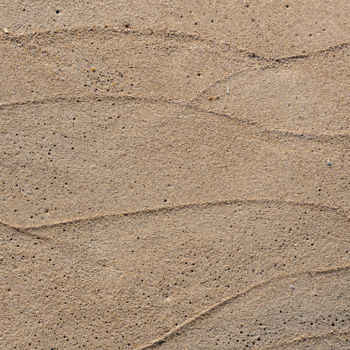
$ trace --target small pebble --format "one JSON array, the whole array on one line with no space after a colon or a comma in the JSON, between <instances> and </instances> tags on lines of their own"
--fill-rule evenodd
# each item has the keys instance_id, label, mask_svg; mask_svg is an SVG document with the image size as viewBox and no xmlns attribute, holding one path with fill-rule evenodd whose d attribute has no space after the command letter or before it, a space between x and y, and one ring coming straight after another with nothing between
<instances>
[{"instance_id":1,"label":"small pebble","mask_svg":"<svg viewBox=\"0 0 350 350\"><path fill-rule=\"evenodd\" d=\"M96 72L96 68L94 67L92 67L91 70L92 72Z\"/></svg>"},{"instance_id":2,"label":"small pebble","mask_svg":"<svg viewBox=\"0 0 350 350\"><path fill-rule=\"evenodd\" d=\"M291 290L295 290L295 286L291 285L290 288Z\"/></svg>"},{"instance_id":3,"label":"small pebble","mask_svg":"<svg viewBox=\"0 0 350 350\"><path fill-rule=\"evenodd\" d=\"M9 32L7 28L5 28L3 29L5 34L8 34Z\"/></svg>"},{"instance_id":4,"label":"small pebble","mask_svg":"<svg viewBox=\"0 0 350 350\"><path fill-rule=\"evenodd\" d=\"M328 159L326 165L330 167L331 165L332 167L332 162L329 160Z\"/></svg>"},{"instance_id":5,"label":"small pebble","mask_svg":"<svg viewBox=\"0 0 350 350\"><path fill-rule=\"evenodd\" d=\"M231 94L230 93L230 87L228 86L227 85L226 90L227 95Z\"/></svg>"}]
</instances>

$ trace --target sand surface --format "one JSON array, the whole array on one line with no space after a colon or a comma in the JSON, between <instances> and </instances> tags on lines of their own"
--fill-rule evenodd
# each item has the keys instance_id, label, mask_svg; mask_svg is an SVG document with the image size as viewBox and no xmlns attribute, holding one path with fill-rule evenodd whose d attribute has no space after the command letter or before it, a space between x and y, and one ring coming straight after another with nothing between
<instances>
[{"instance_id":1,"label":"sand surface","mask_svg":"<svg viewBox=\"0 0 350 350\"><path fill-rule=\"evenodd\" d=\"M350 1L344 0L197 1L193 0L93 1L35 1L5 0L0 2L0 283L0 349L110 349L209 350L260 349L350 349Z\"/></svg>"}]
</instances>

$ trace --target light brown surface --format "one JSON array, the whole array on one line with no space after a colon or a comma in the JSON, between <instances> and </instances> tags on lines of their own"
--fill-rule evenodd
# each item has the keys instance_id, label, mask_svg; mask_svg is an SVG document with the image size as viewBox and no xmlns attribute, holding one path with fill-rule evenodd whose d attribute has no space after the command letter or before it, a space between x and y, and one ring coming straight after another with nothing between
<instances>
[{"instance_id":1,"label":"light brown surface","mask_svg":"<svg viewBox=\"0 0 350 350\"><path fill-rule=\"evenodd\" d=\"M7 349L291 349L350 349L350 85L349 2L345 0L329 1L107 1L14 1L0 2L0 140L1 152L0 179L0 228L1 238L0 261L1 300L0 309L0 349Z\"/></svg>"}]
</instances>

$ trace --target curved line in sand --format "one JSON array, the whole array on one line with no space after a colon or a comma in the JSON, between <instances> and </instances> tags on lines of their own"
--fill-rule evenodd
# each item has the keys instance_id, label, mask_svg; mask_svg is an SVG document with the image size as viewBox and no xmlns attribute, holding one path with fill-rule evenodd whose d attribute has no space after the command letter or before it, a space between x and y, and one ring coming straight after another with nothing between
<instances>
[{"instance_id":1,"label":"curved line in sand","mask_svg":"<svg viewBox=\"0 0 350 350\"><path fill-rule=\"evenodd\" d=\"M139 35L148 36L155 35L159 37L165 37L180 39L190 39L214 45L223 46L236 50L240 53L244 53L249 58L253 58L265 61L267 65L256 69L258 71L268 69L272 69L278 67L281 62L283 64L289 61L293 61L307 58L311 56L314 57L325 53L338 51L349 47L350 43L341 43L321 50L300 55L289 56L277 58L268 58L261 56L259 56L247 50L243 49L224 43L219 43L213 40L203 38L196 34L192 34L174 31L154 30L150 28L146 28L137 30L116 28L110 26L96 27L87 27L65 28L54 30L41 31L22 34L14 34L9 37L15 40L21 38L29 38L42 35L66 34L71 35L78 33L90 33L92 32L97 34L110 33L117 33L127 35L131 34L135 36ZM252 71L253 70L248 69L237 73L231 74L214 82L207 87L196 96L189 101L193 102L195 101L206 92L215 86L226 81L239 74ZM37 47L30 47L38 50L40 53L52 55L48 52Z\"/></svg>"},{"instance_id":2,"label":"curved line in sand","mask_svg":"<svg viewBox=\"0 0 350 350\"><path fill-rule=\"evenodd\" d=\"M350 219L341 209L341 208L318 204L305 202L301 202L267 199L235 199L231 200L224 200L209 202L198 202L173 206L167 206L150 209L145 209L128 212L114 213L100 214L88 217L84 217L62 221L30 226L18 226L10 223L0 222L2 225L21 231L34 230L45 229L60 226L75 224L113 217L139 216L140 215L149 215L161 213L175 212L177 211L195 208L205 208L209 207L230 205L234 204L241 205L247 204L254 205L254 204L261 205L277 204L278 205L287 205L297 207L303 207L316 209L320 211L326 211L335 213L340 216L346 221L350 221Z\"/></svg>"},{"instance_id":3,"label":"curved line in sand","mask_svg":"<svg viewBox=\"0 0 350 350\"><path fill-rule=\"evenodd\" d=\"M152 104L162 103L177 106L191 110L212 115L217 117L221 117L243 124L251 126L257 126L258 122L253 121L235 116L234 115L206 110L189 103L164 99L154 99L145 97L128 95L92 95L70 96L59 95L51 97L35 100L31 100L15 101L3 103L0 104L0 110L12 107L27 105L35 105L48 104L58 102L77 102L100 101L116 101L120 100L129 101L140 101ZM319 142L328 142L337 139L341 139L350 140L350 134L344 133L321 134L304 132L306 133L299 133L287 130L269 129L259 129L259 133L262 134L273 135L279 137L286 137L297 138L305 140L311 140Z\"/></svg>"},{"instance_id":4,"label":"curved line in sand","mask_svg":"<svg viewBox=\"0 0 350 350\"><path fill-rule=\"evenodd\" d=\"M165 37L166 39L187 40L198 41L216 46L225 47L232 50L233 49L240 53L244 53L249 58L268 62L285 63L290 61L308 58L310 56L320 55L329 52L338 51L349 47L350 43L346 42L337 44L321 50L310 52L304 54L273 58L260 56L246 49L235 46L224 41L220 43L211 39L202 37L197 34L175 31L170 31L158 29L153 29L149 27L129 29L114 27L106 25L104 26L93 26L89 27L83 26L79 27L63 28L52 30L29 32L20 34L10 33L4 34L0 37L5 38L5 40L24 39L31 39L37 36L52 36L61 34L74 35L79 33L84 34L117 34L139 36L152 36Z\"/></svg>"},{"instance_id":5,"label":"curved line in sand","mask_svg":"<svg viewBox=\"0 0 350 350\"><path fill-rule=\"evenodd\" d=\"M87 35L102 34L127 35L137 37L139 36L144 37L148 37L153 36L161 38L181 41L182 40L187 40L196 41L215 46L237 51L237 52L245 55L251 59L261 60L269 62L274 61L273 59L260 56L248 50L235 46L224 41L218 42L209 38L204 38L197 34L193 33L180 32L175 30L169 30L155 29L148 27L128 29L109 26L105 25L106 26L95 26L87 27L85 26L55 29L55 30L36 31L18 34L19 33L8 33L4 35L0 35L0 38L8 41L15 40L26 39L30 40L36 37L44 37L46 36L51 37L57 35L73 35L80 34Z\"/></svg>"},{"instance_id":6,"label":"curved line in sand","mask_svg":"<svg viewBox=\"0 0 350 350\"><path fill-rule=\"evenodd\" d=\"M339 272L350 270L350 265L343 266L334 267L322 270L318 270L310 271L311 270L301 271L289 274L285 274L273 277L269 279L253 285L243 291L229 296L225 298L219 302L213 305L191 318L179 325L175 327L165 334L157 339L156 339L149 344L145 346L140 347L139 350L144 350L153 349L163 344L169 339L176 337L181 332L196 322L208 316L222 307L239 298L245 296L251 292L257 290L259 290L272 283L286 279L291 278L306 276L314 277L316 276Z\"/></svg>"},{"instance_id":7,"label":"curved line in sand","mask_svg":"<svg viewBox=\"0 0 350 350\"><path fill-rule=\"evenodd\" d=\"M37 234L33 232L28 231L30 230L22 229L14 225L3 222L0 221L0 225L7 227L14 230L20 234L36 239L45 240L49 240L50 238L43 236Z\"/></svg>"},{"instance_id":8,"label":"curved line in sand","mask_svg":"<svg viewBox=\"0 0 350 350\"><path fill-rule=\"evenodd\" d=\"M266 347L262 348L265 350L280 349L281 346L284 346L295 345L299 343L304 342L315 340L328 338L333 337L339 337L350 334L350 329L346 330L340 331L331 331L326 333L313 335L306 335L300 336L300 337L285 341Z\"/></svg>"},{"instance_id":9,"label":"curved line in sand","mask_svg":"<svg viewBox=\"0 0 350 350\"><path fill-rule=\"evenodd\" d=\"M211 89L218 85L229 81L234 77L239 76L242 74L250 72L260 72L266 69L271 69L279 67L275 65L267 65L254 69L246 69L239 71L217 80L210 84L205 88L202 90L194 97L189 101L189 103L193 103L199 99Z\"/></svg>"},{"instance_id":10,"label":"curved line in sand","mask_svg":"<svg viewBox=\"0 0 350 350\"><path fill-rule=\"evenodd\" d=\"M224 201L201 203L193 203L171 207L166 207L136 211L127 213L115 214L103 214L92 217L76 219L44 225L21 227L3 223L2 224L17 230L25 234L32 235L37 238L43 238L26 230L45 228L93 220L101 218L134 215L141 215L180 210L188 208L245 203L274 204L287 204L295 206L302 206L316 208L321 210L334 211L339 214L339 208L320 205L311 203L268 200L232 200L230 201ZM151 349L160 345L168 339L172 338L178 335L177 333L184 330L197 321L235 300L246 295L254 290L258 290L270 284L287 278L291 278L306 275L315 276L349 270L350 266L341 266L323 270L297 272L289 275L280 275L252 286L240 293L232 295L217 303L185 322L170 331L150 344L141 348L140 350ZM341 44L322 50L301 55L291 56L272 59L256 55L250 56L252 53L247 50L238 48L227 44L221 44L214 41L202 38L198 36L185 33L146 30L146 32L134 30L119 30L109 27L97 28L96 32L107 32L138 35L156 35L179 39L191 39L225 47L233 48L241 53L247 54L249 58L254 58L270 62L285 63L289 61L303 59L309 57L349 47L348 43ZM329 135L309 134L299 134L287 131L271 130L265 130L265 132L279 133L284 136L301 137L344 138L348 139L350 135L344 134ZM303 341L341 335L350 333L350 330L340 332L331 332L319 335L311 336L302 336L287 343L280 343L275 346L295 344ZM76 28L72 29L32 33L23 35L14 35L10 34L10 37L19 38L38 35L74 34L80 29ZM198 109L199 111L225 117L249 124L251 122L225 114L212 112ZM90 28L79 28L87 33L95 30ZM195 107L184 105L182 107L186 107L195 109ZM348 220L348 216L342 215ZM159 101L170 103L170 101Z\"/></svg>"}]
</instances>

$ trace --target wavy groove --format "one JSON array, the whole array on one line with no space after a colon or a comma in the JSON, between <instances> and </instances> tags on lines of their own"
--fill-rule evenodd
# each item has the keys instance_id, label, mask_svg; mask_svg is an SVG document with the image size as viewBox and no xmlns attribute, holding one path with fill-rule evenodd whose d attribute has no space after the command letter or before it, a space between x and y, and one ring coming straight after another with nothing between
<instances>
[{"instance_id":1,"label":"wavy groove","mask_svg":"<svg viewBox=\"0 0 350 350\"><path fill-rule=\"evenodd\" d=\"M285 63L302 60L342 50L349 48L349 43L344 43L306 54L274 58L259 56L247 50L230 44L217 42L194 34L160 30L154 30L150 28L138 29L120 29L107 26L102 27L82 27L34 32L25 34L12 34L0 35L0 40L13 41L30 40L36 37L52 37L60 34L65 35L84 34L82 35L102 34L138 36L153 36L173 40L189 40L201 42L230 50L234 50L250 59L264 62L268 65L260 69L269 69ZM340 216L346 221L350 221L346 213L340 208L314 203L265 199L234 199L232 200L222 200L211 202L181 204L176 206L166 206L157 208L118 213L102 214L39 225L25 226L19 226L8 223L0 222L0 224L15 230L19 233L38 239L50 239L41 236L32 231L97 220L107 218L146 215L152 215L160 213L167 213L194 208L203 208L236 204L267 205L272 204L311 208L334 213ZM149 344L141 346L140 350L153 349L182 334L191 326L197 322L208 317L225 306L256 291L262 290L272 284L290 278L306 276L313 277L350 270L350 264L321 270L306 270L288 274L279 275L255 284L239 293L233 294L212 305L153 341ZM151 103L165 103L179 106L200 112L207 113L216 117L223 117L246 125L257 126L257 122L252 121L232 115L205 110L190 104L211 88L230 79L234 76L252 70L248 69L228 76L216 81L202 91L188 103L177 102L164 99L155 99L133 96L79 96L75 97L57 96L40 100L17 101L0 104L0 111L13 106L34 105L65 101L114 100L139 101ZM335 139L350 141L350 134L336 134L298 133L290 131L267 129L262 129L260 133L271 135L323 142L328 142ZM350 329L343 331L334 331L317 335L303 335L297 338L279 343L265 349L277 349L282 346L297 344L305 341L345 335L350 333ZM32 49L38 49L41 53L50 54L46 51L33 46Z\"/></svg>"},{"instance_id":2,"label":"wavy groove","mask_svg":"<svg viewBox=\"0 0 350 350\"><path fill-rule=\"evenodd\" d=\"M349 330L339 331L333 331L321 334L315 335L304 335L294 339L288 341L284 341L280 343L263 348L266 350L279 349L283 346L287 346L294 345L312 340L324 339L326 338L335 337L339 337L350 334L350 328Z\"/></svg>"},{"instance_id":3,"label":"wavy groove","mask_svg":"<svg viewBox=\"0 0 350 350\"><path fill-rule=\"evenodd\" d=\"M224 83L230 81L233 77L238 76L247 72L258 71L256 72L262 71L266 69L271 69L276 67L276 65L268 65L255 69L246 69L239 72L236 72L225 77L217 80L198 93L195 97L190 100L190 104L196 101L211 89L216 86L222 83Z\"/></svg>"},{"instance_id":4,"label":"wavy groove","mask_svg":"<svg viewBox=\"0 0 350 350\"><path fill-rule=\"evenodd\" d=\"M284 57L278 58L273 59L273 64L269 64L256 69L247 69L237 73L232 74L216 81L208 86L192 99L190 101L191 103L196 101L204 94L214 87L220 84L228 81L232 78L246 72L250 72L255 71L260 72L269 69L274 69L280 66L280 63L284 64L290 61L294 61L311 57L313 57L332 52L339 51L345 48L349 48L350 44L348 43L344 43L342 44L330 47L329 48L314 52L311 52L307 54L291 56Z\"/></svg>"},{"instance_id":5,"label":"wavy groove","mask_svg":"<svg viewBox=\"0 0 350 350\"><path fill-rule=\"evenodd\" d=\"M258 122L253 121L235 116L230 114L211 111L201 108L190 103L170 100L160 98L158 99L154 99L145 97L128 95L101 95L103 96L93 95L71 96L58 95L53 97L36 100L29 100L8 102L0 104L0 110L3 110L7 108L28 105L35 105L48 104L58 102L77 102L100 101L114 101L118 100L131 101L140 101L153 104L162 103L177 106L191 110L209 114L210 115L218 117L222 117L246 125L253 126L257 126ZM274 129L259 129L259 135L263 134L289 138L297 138L305 140L311 140L319 142L329 142L335 140L345 140L350 141L350 134L344 133L321 134L315 133L300 133L289 131Z\"/></svg>"},{"instance_id":6,"label":"wavy groove","mask_svg":"<svg viewBox=\"0 0 350 350\"><path fill-rule=\"evenodd\" d=\"M197 34L174 31L169 31L147 27L140 29L131 29L119 28L105 25L105 26L80 27L64 28L53 30L39 31L20 34L9 33L5 35L2 35L2 38L9 41L21 40L22 39L30 40L36 37L44 37L48 36L51 37L57 35L71 35L80 34L87 35L102 34L127 35L136 37L139 36L147 36L145 37L153 36L163 38L165 39L186 40L196 41L208 44L213 46L217 46L231 50L234 50L245 55L249 58L257 60L262 60L267 62L274 61L272 59L257 55L245 49L234 46L223 41L220 43L214 40L202 37Z\"/></svg>"},{"instance_id":7,"label":"wavy groove","mask_svg":"<svg viewBox=\"0 0 350 350\"><path fill-rule=\"evenodd\" d=\"M297 207L303 207L316 209L320 211L326 211L335 213L342 217L345 221L350 221L350 218L339 208L319 204L304 202L297 202L280 200L258 199L235 199L231 200L225 200L209 202L198 202L173 206L167 206L150 209L144 209L135 211L116 213L99 214L94 216L77 218L63 221L37 225L27 226L19 226L9 223L1 222L3 225L16 230L27 233L27 230L32 230L45 229L60 226L85 222L113 217L137 216L142 215L149 215L163 213L174 212L187 209L200 208L208 208L216 206L223 206L235 204L240 205L248 204L253 205L255 204L260 205L268 205L272 204L283 205L287 205Z\"/></svg>"},{"instance_id":8,"label":"wavy groove","mask_svg":"<svg viewBox=\"0 0 350 350\"><path fill-rule=\"evenodd\" d=\"M224 41L220 43L211 39L202 37L197 34L174 31L169 31L158 29L153 29L149 27L138 29L131 29L119 28L106 25L102 26L94 26L88 27L84 26L42 31L38 31L27 33L18 34L10 33L1 36L6 40L23 39L31 39L35 37L42 37L63 34L73 35L78 33L87 35L88 34L117 34L139 36L156 36L168 39L187 40L197 41L236 50L237 51L246 54L250 59L261 60L268 62L285 63L289 61L304 59L312 56L325 54L325 53L338 51L349 47L350 43L341 43L324 49L303 54L276 58L265 57L256 54L246 49L235 46L225 42Z\"/></svg>"},{"instance_id":9,"label":"wavy groove","mask_svg":"<svg viewBox=\"0 0 350 350\"><path fill-rule=\"evenodd\" d=\"M165 39L186 40L198 41L212 45L224 47L230 50L235 50L250 59L265 61L266 65L256 71L276 68L280 64L284 64L290 61L294 61L342 50L349 47L350 43L344 43L332 46L321 50L299 55L281 57L279 58L272 58L260 56L253 53L248 50L236 47L224 42L219 43L214 40L203 38L196 34L186 33L174 31L158 30L154 30L150 28L136 29L126 29L107 26L100 27L95 26L93 27L87 27L65 28L55 30L39 31L30 33L5 35L5 39L18 42L24 48L23 44L19 41L24 38L29 40L37 36L50 36L62 34L72 35L80 33L81 34L115 34L130 35L135 37L140 36L157 36ZM190 103L195 101L206 92L219 84L229 80L233 77L242 73L252 71L249 69L229 75L212 83L191 100ZM30 45L27 49L36 51L47 56L52 57L57 59L58 57L50 52L35 45Z\"/></svg>"},{"instance_id":10,"label":"wavy groove","mask_svg":"<svg viewBox=\"0 0 350 350\"><path fill-rule=\"evenodd\" d=\"M285 279L306 276L313 277L328 274L350 270L350 265L345 265L322 270L309 270L301 271L289 274L283 274L261 282L253 285L243 291L229 296L225 298L219 302L211 306L178 326L175 327L165 334L152 342L146 346L142 346L139 350L153 349L161 345L170 339L175 337L185 330L190 326L200 320L208 316L219 309L237 299L245 296L256 290L260 290L267 286L271 284Z\"/></svg>"},{"instance_id":11,"label":"wavy groove","mask_svg":"<svg viewBox=\"0 0 350 350\"><path fill-rule=\"evenodd\" d=\"M312 56L313 57L321 55L327 53L331 53L345 49L349 48L350 47L350 43L346 42L347 43L343 43L332 46L325 49L320 50L303 54L299 55L288 56L277 58L274 59L275 62L280 63L286 63L286 62L295 60L304 59Z\"/></svg>"},{"instance_id":12,"label":"wavy groove","mask_svg":"<svg viewBox=\"0 0 350 350\"><path fill-rule=\"evenodd\" d=\"M49 238L37 234L33 232L31 232L26 229L20 229L22 228L15 226L17 225L12 225L4 222L0 222L0 225L10 228L14 230L18 233L22 235L28 236L32 238L43 240L49 240Z\"/></svg>"},{"instance_id":13,"label":"wavy groove","mask_svg":"<svg viewBox=\"0 0 350 350\"><path fill-rule=\"evenodd\" d=\"M15 41L23 45L21 41L23 39L28 41L37 37L39 38L50 37L57 35L74 35L78 34L87 35L100 35L104 34L117 35L127 35L135 37L143 36L144 37L150 37L152 36L168 40L186 41L187 40L200 42L215 47L220 47L223 49L236 51L238 53L242 54L248 58L258 61L272 62L274 60L253 53L248 50L224 42L218 42L209 38L205 38L193 33L186 33L173 30L167 31L168 30L154 29L148 27L137 29L136 28L132 29L119 28L105 25L107 26L78 27L68 28L64 28L53 30L39 31L20 34L12 34L10 33L1 37L8 41Z\"/></svg>"}]
</instances>

